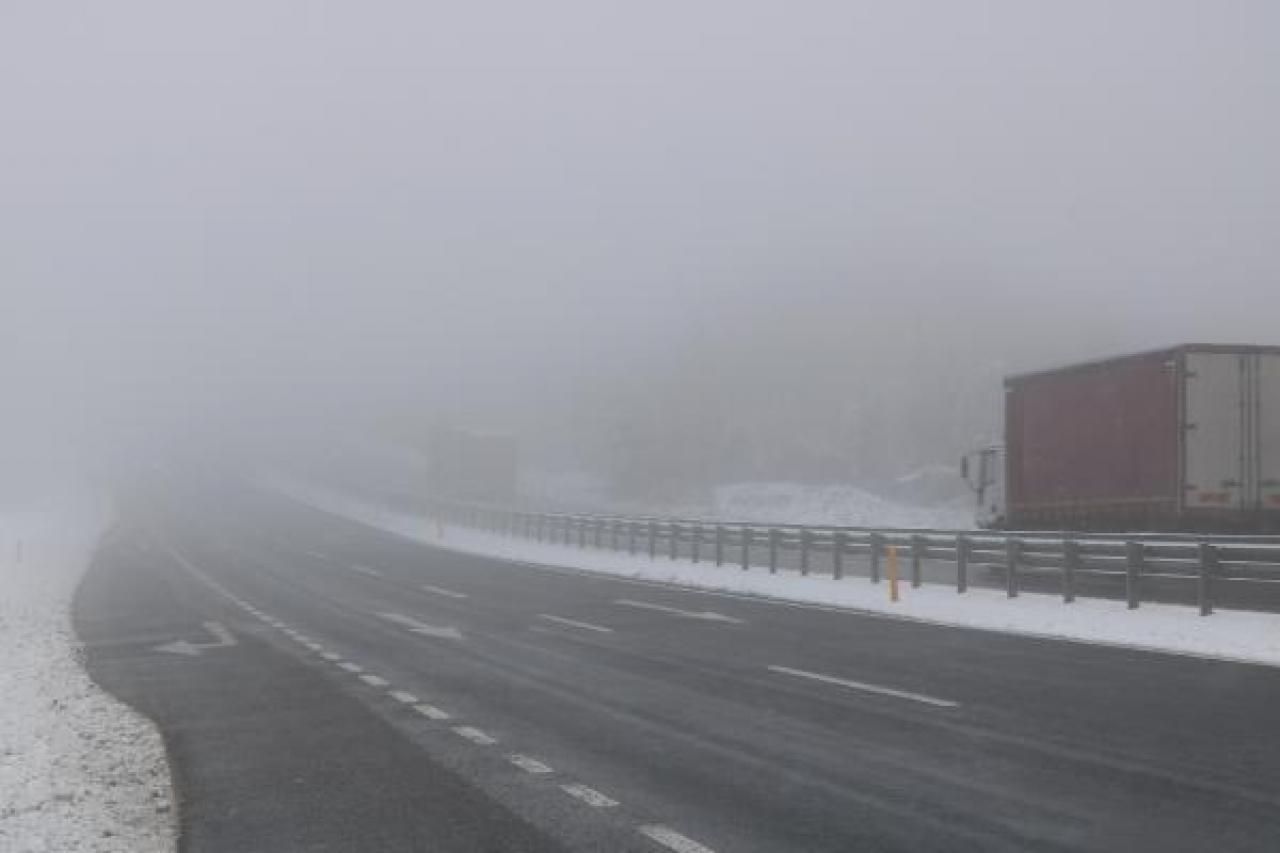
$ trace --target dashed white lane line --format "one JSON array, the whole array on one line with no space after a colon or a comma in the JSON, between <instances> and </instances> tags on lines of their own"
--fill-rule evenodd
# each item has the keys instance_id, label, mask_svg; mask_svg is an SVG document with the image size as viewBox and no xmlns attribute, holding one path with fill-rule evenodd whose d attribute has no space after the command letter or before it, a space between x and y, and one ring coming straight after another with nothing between
<instances>
[{"instance_id":1,"label":"dashed white lane line","mask_svg":"<svg viewBox=\"0 0 1280 853\"><path fill-rule=\"evenodd\" d=\"M774 672L840 686L865 692L908 700L937 707L946 708L958 707L960 703L923 694L900 690L879 685L845 679L833 676L801 670L783 666L769 665L768 669Z\"/></svg>"},{"instance_id":2,"label":"dashed white lane line","mask_svg":"<svg viewBox=\"0 0 1280 853\"><path fill-rule=\"evenodd\" d=\"M363 668L355 663L347 662L343 661L336 664L341 668L349 672L356 673L358 674L363 672Z\"/></svg>"},{"instance_id":3,"label":"dashed white lane line","mask_svg":"<svg viewBox=\"0 0 1280 853\"><path fill-rule=\"evenodd\" d=\"M396 700L402 703L411 705L419 703L419 699L414 695L405 691L400 691L392 691L389 695Z\"/></svg>"},{"instance_id":4,"label":"dashed white lane line","mask_svg":"<svg viewBox=\"0 0 1280 853\"><path fill-rule=\"evenodd\" d=\"M341 660L341 656L335 653L325 651L321 653L321 657L328 661L335 662Z\"/></svg>"},{"instance_id":5,"label":"dashed white lane line","mask_svg":"<svg viewBox=\"0 0 1280 853\"><path fill-rule=\"evenodd\" d=\"M562 625L602 633L613 633L613 629L606 627L570 619L549 614L539 614L539 618L544 619Z\"/></svg>"},{"instance_id":6,"label":"dashed white lane line","mask_svg":"<svg viewBox=\"0 0 1280 853\"><path fill-rule=\"evenodd\" d=\"M427 624L406 615L397 613L381 613L383 618L401 625L414 633L439 638L459 640L463 639L461 633L457 628L450 626L435 626Z\"/></svg>"},{"instance_id":7,"label":"dashed white lane line","mask_svg":"<svg viewBox=\"0 0 1280 853\"><path fill-rule=\"evenodd\" d=\"M653 825L643 825L638 828L639 832L659 844L677 853L714 853L713 850L667 827L655 824Z\"/></svg>"},{"instance_id":8,"label":"dashed white lane line","mask_svg":"<svg viewBox=\"0 0 1280 853\"><path fill-rule=\"evenodd\" d=\"M452 729L456 734L478 745L487 746L496 744L497 740L483 731L477 728L469 726L457 726Z\"/></svg>"},{"instance_id":9,"label":"dashed white lane line","mask_svg":"<svg viewBox=\"0 0 1280 853\"><path fill-rule=\"evenodd\" d=\"M515 766L531 774L549 774L554 771L550 766L536 759L520 754L510 754L507 759Z\"/></svg>"},{"instance_id":10,"label":"dashed white lane line","mask_svg":"<svg viewBox=\"0 0 1280 853\"><path fill-rule=\"evenodd\" d=\"M446 589L443 587L436 587L430 584L419 584L419 588L424 592L428 592L436 596L443 596L446 598L471 598L470 594L457 592L457 590L451 589Z\"/></svg>"},{"instance_id":11,"label":"dashed white lane line","mask_svg":"<svg viewBox=\"0 0 1280 853\"><path fill-rule=\"evenodd\" d=\"M596 790L581 784L566 784L559 787L567 794L595 808L609 808L618 806L618 802Z\"/></svg>"},{"instance_id":12,"label":"dashed white lane line","mask_svg":"<svg viewBox=\"0 0 1280 853\"><path fill-rule=\"evenodd\" d=\"M369 674L363 674L359 676L361 681L373 687L384 688L389 686L389 682L386 680L378 676Z\"/></svg>"},{"instance_id":13,"label":"dashed white lane line","mask_svg":"<svg viewBox=\"0 0 1280 853\"><path fill-rule=\"evenodd\" d=\"M656 603L627 599L618 599L613 603L631 608L651 610L698 620L734 624L745 624L745 620L711 611L690 611Z\"/></svg>"},{"instance_id":14,"label":"dashed white lane line","mask_svg":"<svg viewBox=\"0 0 1280 853\"><path fill-rule=\"evenodd\" d=\"M383 576L381 572L366 566L360 565L351 566L352 571L371 577L378 578L382 578Z\"/></svg>"},{"instance_id":15,"label":"dashed white lane line","mask_svg":"<svg viewBox=\"0 0 1280 853\"><path fill-rule=\"evenodd\" d=\"M426 703L421 703L414 706L414 710L420 714L430 719L440 721L451 719L451 714L441 709Z\"/></svg>"}]
</instances>

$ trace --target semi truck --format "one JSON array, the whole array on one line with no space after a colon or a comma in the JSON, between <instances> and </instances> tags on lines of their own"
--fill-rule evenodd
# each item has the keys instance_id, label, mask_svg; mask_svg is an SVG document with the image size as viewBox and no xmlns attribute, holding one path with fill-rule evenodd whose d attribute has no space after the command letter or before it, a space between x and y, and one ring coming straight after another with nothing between
<instances>
[{"instance_id":1,"label":"semi truck","mask_svg":"<svg viewBox=\"0 0 1280 853\"><path fill-rule=\"evenodd\" d=\"M960 471L976 495L977 525L989 529L1110 531L1139 530L1215 533L1280 533L1280 347L1203 344L1184 345L1008 377L1005 381L1004 442L978 448L964 456Z\"/></svg>"}]
</instances>

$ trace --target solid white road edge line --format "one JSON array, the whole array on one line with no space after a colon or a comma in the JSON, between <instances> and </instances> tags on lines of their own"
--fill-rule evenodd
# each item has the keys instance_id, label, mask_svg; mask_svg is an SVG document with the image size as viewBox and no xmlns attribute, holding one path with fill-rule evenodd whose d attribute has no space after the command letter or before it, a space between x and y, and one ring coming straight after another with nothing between
<instances>
[{"instance_id":1,"label":"solid white road edge line","mask_svg":"<svg viewBox=\"0 0 1280 853\"><path fill-rule=\"evenodd\" d=\"M369 674L363 674L359 676L361 681L371 686L381 688L389 686L389 682L386 680L378 676Z\"/></svg>"},{"instance_id":2,"label":"solid white road edge line","mask_svg":"<svg viewBox=\"0 0 1280 853\"><path fill-rule=\"evenodd\" d=\"M937 707L948 708L959 707L960 703L931 696L852 680L775 665L770 665L766 668L774 672L841 686L861 691L913 701Z\"/></svg>"},{"instance_id":3,"label":"solid white road edge line","mask_svg":"<svg viewBox=\"0 0 1280 853\"><path fill-rule=\"evenodd\" d=\"M567 794L595 808L609 808L618 806L618 802L596 790L581 784L566 784L559 787Z\"/></svg>"},{"instance_id":4,"label":"solid white road edge line","mask_svg":"<svg viewBox=\"0 0 1280 853\"><path fill-rule=\"evenodd\" d=\"M638 826L639 832L654 841L678 853L714 853L713 850L679 833L664 826L655 824Z\"/></svg>"},{"instance_id":5,"label":"solid white road edge line","mask_svg":"<svg viewBox=\"0 0 1280 853\"><path fill-rule=\"evenodd\" d=\"M613 633L614 629L580 621L570 619L549 614L539 614L539 618L563 625L603 633Z\"/></svg>"}]
</instances>

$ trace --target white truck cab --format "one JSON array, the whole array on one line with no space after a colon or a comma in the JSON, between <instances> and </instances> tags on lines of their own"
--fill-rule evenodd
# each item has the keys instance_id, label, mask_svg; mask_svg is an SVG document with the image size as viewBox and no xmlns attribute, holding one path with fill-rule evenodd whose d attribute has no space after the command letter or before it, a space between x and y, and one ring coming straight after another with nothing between
<instances>
[{"instance_id":1,"label":"white truck cab","mask_svg":"<svg viewBox=\"0 0 1280 853\"><path fill-rule=\"evenodd\" d=\"M975 524L983 529L998 529L1004 527L1006 522L1005 479L1005 454L1003 445L991 445L965 454L961 460L961 475L975 494Z\"/></svg>"}]
</instances>

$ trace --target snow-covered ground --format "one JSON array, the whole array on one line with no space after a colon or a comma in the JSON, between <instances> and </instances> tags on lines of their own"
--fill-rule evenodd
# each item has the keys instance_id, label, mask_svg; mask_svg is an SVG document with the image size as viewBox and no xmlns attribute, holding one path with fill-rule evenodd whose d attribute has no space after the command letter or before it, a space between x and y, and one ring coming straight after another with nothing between
<instances>
[{"instance_id":1,"label":"snow-covered ground","mask_svg":"<svg viewBox=\"0 0 1280 853\"><path fill-rule=\"evenodd\" d=\"M1150 604L1129 612L1124 602L1082 598L1067 606L1058 596L1028 593L1009 600L1002 591L973 588L961 596L953 588L926 584L917 590L903 583L900 602L888 601L887 582L875 585L860 577L840 580L785 571L773 575L761 570L748 571L685 560L660 559L511 538L453 526L443 526L315 486L274 479L264 484L320 509L439 547L510 560L515 563L562 567L718 591L871 612L941 624L1280 666L1280 615L1220 610L1205 619L1192 607Z\"/></svg>"},{"instance_id":2,"label":"snow-covered ground","mask_svg":"<svg viewBox=\"0 0 1280 853\"><path fill-rule=\"evenodd\" d=\"M161 739L150 723L94 685L80 665L80 649L70 622L69 603L93 548L111 518L107 504L81 494L50 499L38 510L0 514L0 755L0 850L67 853L145 853L174 850L176 833L168 768Z\"/></svg>"},{"instance_id":3,"label":"snow-covered ground","mask_svg":"<svg viewBox=\"0 0 1280 853\"><path fill-rule=\"evenodd\" d=\"M973 525L972 499L967 496L928 503L890 498L856 484L813 484L766 481L750 481L725 484L713 489L707 501L661 505L611 499L603 481L581 473L528 476L521 486L527 500L537 507L568 511L717 519L748 522L894 528L970 529ZM905 496L923 491L940 492L934 481L943 476L936 470L917 471L885 486L885 490ZM912 488L917 481L929 481L931 489Z\"/></svg>"},{"instance_id":4,"label":"snow-covered ground","mask_svg":"<svg viewBox=\"0 0 1280 853\"><path fill-rule=\"evenodd\" d=\"M926 507L893 501L852 485L812 485L788 483L763 483L750 482L725 485L715 489L715 513L718 518L761 523L827 525L861 527L902 528L967 529L973 526L973 516L968 507L958 508L953 505Z\"/></svg>"}]
</instances>

